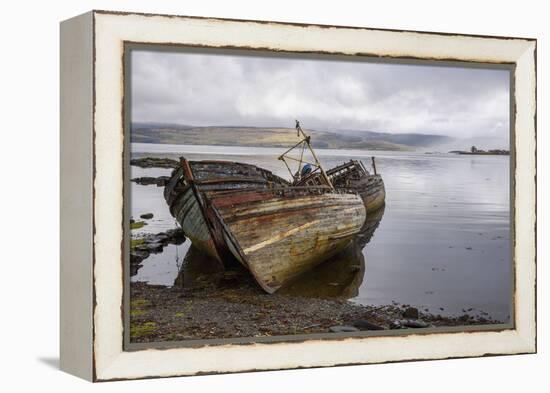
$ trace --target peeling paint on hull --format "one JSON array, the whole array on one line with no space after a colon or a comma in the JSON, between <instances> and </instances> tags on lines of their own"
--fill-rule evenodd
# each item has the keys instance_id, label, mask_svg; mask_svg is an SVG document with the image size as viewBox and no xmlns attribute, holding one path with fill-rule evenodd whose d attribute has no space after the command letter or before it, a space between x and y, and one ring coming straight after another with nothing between
<instances>
[{"instance_id":1,"label":"peeling paint on hull","mask_svg":"<svg viewBox=\"0 0 550 393\"><path fill-rule=\"evenodd\" d=\"M328 192L318 195L309 195L305 192L301 195L279 195L269 189L261 193L265 198L254 202L232 203L231 205L217 206L218 199L214 197L212 202L227 227L226 241L234 245L232 252L236 253L237 259L250 270L260 285L266 292L273 293L284 284L292 280L344 249L359 232L365 220L365 210L361 199L357 194ZM227 194L220 199L227 198Z\"/></svg>"}]
</instances>

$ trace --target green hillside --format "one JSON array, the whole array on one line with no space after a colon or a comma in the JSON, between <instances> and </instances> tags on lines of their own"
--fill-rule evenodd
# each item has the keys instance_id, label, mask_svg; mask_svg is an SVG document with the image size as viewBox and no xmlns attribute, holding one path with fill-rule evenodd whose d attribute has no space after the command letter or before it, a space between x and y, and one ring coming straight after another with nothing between
<instances>
[{"instance_id":1,"label":"green hillside","mask_svg":"<svg viewBox=\"0 0 550 393\"><path fill-rule=\"evenodd\" d=\"M151 124L132 124L131 142L168 144L213 145L271 147L289 147L300 141L294 128L244 127L223 127L217 126L201 127ZM320 148L346 149L381 150L412 150L418 145L413 143L397 143L391 140L395 134L387 134L368 132L343 133L320 131L305 129L306 133L311 136L313 146ZM411 136L416 134L409 134L408 142Z\"/></svg>"}]
</instances>

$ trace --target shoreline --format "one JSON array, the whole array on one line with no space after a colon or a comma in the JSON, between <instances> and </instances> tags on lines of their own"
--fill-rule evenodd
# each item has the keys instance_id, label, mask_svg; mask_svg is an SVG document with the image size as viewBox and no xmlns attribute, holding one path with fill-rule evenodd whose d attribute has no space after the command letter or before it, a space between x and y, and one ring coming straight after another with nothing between
<instances>
[{"instance_id":1,"label":"shoreline","mask_svg":"<svg viewBox=\"0 0 550 393\"><path fill-rule=\"evenodd\" d=\"M459 316L444 316L421 311L409 305L396 303L382 306L372 306L356 304L342 298L296 296L282 291L269 295L260 290L244 269L237 267L231 270L218 269L207 273L194 275L191 280L182 273L173 287L151 285L141 282L130 282L130 342L135 343L149 343L163 341L281 336L301 334L351 332L365 330L416 329L439 327L497 324L502 322L486 317L465 313Z\"/></svg>"}]
</instances>

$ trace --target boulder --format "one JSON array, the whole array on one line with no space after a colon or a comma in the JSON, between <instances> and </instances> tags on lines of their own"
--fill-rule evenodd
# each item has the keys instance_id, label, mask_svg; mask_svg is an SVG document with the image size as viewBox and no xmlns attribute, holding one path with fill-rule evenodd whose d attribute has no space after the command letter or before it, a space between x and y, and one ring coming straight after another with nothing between
<instances>
[{"instance_id":1,"label":"boulder","mask_svg":"<svg viewBox=\"0 0 550 393\"><path fill-rule=\"evenodd\" d=\"M418 319L419 315L419 312L417 308L411 307L409 307L405 309L402 314L404 318L413 319Z\"/></svg>"},{"instance_id":2,"label":"boulder","mask_svg":"<svg viewBox=\"0 0 550 393\"><path fill-rule=\"evenodd\" d=\"M130 261L131 265L134 265L139 264L150 255L149 251L145 250L132 250L130 253Z\"/></svg>"},{"instance_id":3,"label":"boulder","mask_svg":"<svg viewBox=\"0 0 550 393\"><path fill-rule=\"evenodd\" d=\"M136 183L140 185L155 185L159 187L164 187L169 180L171 178L167 176L153 177L146 176L142 177L132 178L131 181Z\"/></svg>"},{"instance_id":4,"label":"boulder","mask_svg":"<svg viewBox=\"0 0 550 393\"><path fill-rule=\"evenodd\" d=\"M150 168L154 167L161 168L177 168L179 165L178 161L172 159L166 158L143 157L145 158L136 158L130 160L130 165L139 167L144 168Z\"/></svg>"},{"instance_id":5,"label":"boulder","mask_svg":"<svg viewBox=\"0 0 550 393\"><path fill-rule=\"evenodd\" d=\"M179 229L172 229L167 231L166 234L169 236L167 240L170 243L177 245L182 244L185 240L186 238L183 231L182 230L178 228Z\"/></svg>"}]
</instances>

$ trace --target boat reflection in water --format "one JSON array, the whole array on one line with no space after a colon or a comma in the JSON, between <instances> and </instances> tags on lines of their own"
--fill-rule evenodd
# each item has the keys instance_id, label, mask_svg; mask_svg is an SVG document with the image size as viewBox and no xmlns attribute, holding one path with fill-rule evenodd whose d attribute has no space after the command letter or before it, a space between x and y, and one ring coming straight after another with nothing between
<instances>
[{"instance_id":1,"label":"boat reflection in water","mask_svg":"<svg viewBox=\"0 0 550 393\"><path fill-rule=\"evenodd\" d=\"M356 297L365 276L365 258L363 254L364 247L369 243L381 221L384 213L384 205L374 212L369 213L360 233L346 249L281 288L278 293L282 295L322 298L337 298L344 299ZM210 287L214 290L230 287L256 287L254 281L248 272L239 265L234 266L234 270L226 271L222 263L191 246L183 261L180 271L173 285L188 289L199 287Z\"/></svg>"},{"instance_id":2,"label":"boat reflection in water","mask_svg":"<svg viewBox=\"0 0 550 393\"><path fill-rule=\"evenodd\" d=\"M382 205L380 208L372 212L369 212L366 219L364 224L360 232L357 236L355 240L357 247L362 250L371 240L383 217L385 209L385 205Z\"/></svg>"},{"instance_id":3,"label":"boat reflection in water","mask_svg":"<svg viewBox=\"0 0 550 393\"><path fill-rule=\"evenodd\" d=\"M178 274L174 282L174 286L185 288L192 288L200 286L204 286L205 282L218 284L225 270L223 263L201 251L192 245L189 248L187 253L184 258Z\"/></svg>"},{"instance_id":4,"label":"boat reflection in water","mask_svg":"<svg viewBox=\"0 0 550 393\"><path fill-rule=\"evenodd\" d=\"M377 210L368 214L360 233L346 249L280 290L278 293L299 296L321 298L340 298L345 299L356 297L365 276L365 258L363 254L363 249L369 242L373 236L376 229L379 225L383 216L385 207L383 206Z\"/></svg>"}]
</instances>

